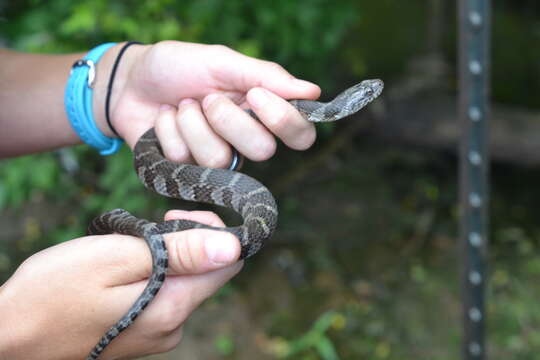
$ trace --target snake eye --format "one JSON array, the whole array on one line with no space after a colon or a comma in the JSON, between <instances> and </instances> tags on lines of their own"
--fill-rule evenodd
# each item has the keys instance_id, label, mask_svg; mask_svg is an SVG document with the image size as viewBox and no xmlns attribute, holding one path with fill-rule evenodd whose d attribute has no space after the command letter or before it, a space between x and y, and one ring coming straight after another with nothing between
<instances>
[{"instance_id":1,"label":"snake eye","mask_svg":"<svg viewBox=\"0 0 540 360\"><path fill-rule=\"evenodd\" d=\"M372 88L367 88L366 91L366 95L370 97L374 94L374 92Z\"/></svg>"}]
</instances>

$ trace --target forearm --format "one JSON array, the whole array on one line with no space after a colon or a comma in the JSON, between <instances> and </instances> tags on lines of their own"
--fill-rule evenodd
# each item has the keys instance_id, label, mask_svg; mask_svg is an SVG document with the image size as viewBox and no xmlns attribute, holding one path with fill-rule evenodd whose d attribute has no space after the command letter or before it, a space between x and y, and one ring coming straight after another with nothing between
<instances>
[{"instance_id":1,"label":"forearm","mask_svg":"<svg viewBox=\"0 0 540 360\"><path fill-rule=\"evenodd\" d=\"M61 55L40 55L24 54L0 49L0 106L2 110L0 114L0 156L5 157L46 150L68 145L76 144L79 140L71 128L64 111L63 100L63 92L69 74L70 66L76 59L80 58L81 54Z\"/></svg>"},{"instance_id":2,"label":"forearm","mask_svg":"<svg viewBox=\"0 0 540 360\"><path fill-rule=\"evenodd\" d=\"M84 56L85 53L61 55L42 55L26 54L0 49L0 135L0 157L6 157L44 151L80 143L81 141L70 125L64 110L64 90L73 63ZM94 88L93 107L95 120L100 130L107 136L113 136L105 121L104 108L106 90L113 63L121 45L117 45L106 52L102 57L97 66L97 76ZM114 88L123 87L127 75L120 66ZM132 59L123 59L128 62Z\"/></svg>"}]
</instances>

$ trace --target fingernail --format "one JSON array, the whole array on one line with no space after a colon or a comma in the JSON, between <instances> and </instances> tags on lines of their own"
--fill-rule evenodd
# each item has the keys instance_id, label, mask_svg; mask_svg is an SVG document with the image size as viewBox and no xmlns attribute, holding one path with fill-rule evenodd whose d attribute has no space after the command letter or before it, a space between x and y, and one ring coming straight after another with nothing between
<instances>
[{"instance_id":1,"label":"fingernail","mask_svg":"<svg viewBox=\"0 0 540 360\"><path fill-rule=\"evenodd\" d=\"M188 98L186 98L180 101L179 105L183 105L192 104L196 102L194 99Z\"/></svg>"},{"instance_id":2,"label":"fingernail","mask_svg":"<svg viewBox=\"0 0 540 360\"><path fill-rule=\"evenodd\" d=\"M169 104L162 104L159 109L161 111L165 111L173 109L171 108L173 107Z\"/></svg>"},{"instance_id":3,"label":"fingernail","mask_svg":"<svg viewBox=\"0 0 540 360\"><path fill-rule=\"evenodd\" d=\"M270 100L270 96L266 90L262 88L253 88L249 93L249 102L253 105L258 108L261 108L265 106Z\"/></svg>"},{"instance_id":4,"label":"fingernail","mask_svg":"<svg viewBox=\"0 0 540 360\"><path fill-rule=\"evenodd\" d=\"M211 94L207 96L206 96L203 101L203 108L207 108L221 95L217 94Z\"/></svg>"},{"instance_id":5,"label":"fingernail","mask_svg":"<svg viewBox=\"0 0 540 360\"><path fill-rule=\"evenodd\" d=\"M231 263L236 260L235 257L236 257L235 244L236 239L229 236L223 236L223 234L218 235L210 237L205 240L205 247L206 253L208 257L213 263L220 264L224 264Z\"/></svg>"}]
</instances>

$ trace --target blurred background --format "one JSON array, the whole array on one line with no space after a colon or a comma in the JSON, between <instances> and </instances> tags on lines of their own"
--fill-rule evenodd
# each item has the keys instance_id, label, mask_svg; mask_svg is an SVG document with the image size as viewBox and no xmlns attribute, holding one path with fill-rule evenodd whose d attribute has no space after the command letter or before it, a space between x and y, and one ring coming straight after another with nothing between
<instances>
[{"instance_id":1,"label":"blurred background","mask_svg":"<svg viewBox=\"0 0 540 360\"><path fill-rule=\"evenodd\" d=\"M320 126L318 141L310 151L296 152L281 146L274 158L264 163L247 163L242 170L265 183L275 194L280 208L280 225L270 245L245 264L243 272L196 312L186 326L184 342L172 353L147 358L156 360L183 359L456 359L460 357L461 321L457 212L457 146L459 131L456 115L456 2L440 0L298 0L251 1L185 0L123 1L89 0L0 0L0 45L28 52L58 53L84 51L102 42L132 40L150 43L166 39L225 44L248 55L277 61L297 76L320 84L325 100L365 78L382 78L386 85L382 97L357 116L335 124ZM494 0L492 57L491 186L489 269L490 282L487 291L487 348L492 359L538 359L540 348L540 224L539 220L540 142L540 3L536 0L506 1ZM73 149L0 161L0 279L4 282L24 259L43 248L83 235L92 216L120 206L142 217L159 220L168 208L193 208L190 204L166 200L144 190L132 170L131 153L126 147L117 155L104 158L84 145ZM227 213L219 212L230 222L237 221Z\"/></svg>"}]
</instances>

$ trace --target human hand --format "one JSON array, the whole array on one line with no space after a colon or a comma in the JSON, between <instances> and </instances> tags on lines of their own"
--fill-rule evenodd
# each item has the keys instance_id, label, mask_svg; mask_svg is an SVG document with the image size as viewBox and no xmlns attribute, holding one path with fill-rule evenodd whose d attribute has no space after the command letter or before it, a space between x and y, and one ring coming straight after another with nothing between
<instances>
[{"instance_id":1,"label":"human hand","mask_svg":"<svg viewBox=\"0 0 540 360\"><path fill-rule=\"evenodd\" d=\"M27 259L16 272L0 289L0 312L2 320L0 328L0 359L19 360L47 359L62 360L83 359L109 327L125 313L142 291L151 272L151 259L149 250L142 239L123 235L113 234L109 235L82 237L44 250ZM231 234L209 230L196 229L164 235L169 253L169 273L162 288L153 301L131 326L117 337L105 350L100 359L128 359L149 354L169 351L179 343L182 335L182 324L194 309L227 281L240 271L243 263L237 261L240 251L238 240ZM215 214L207 212L189 212L177 210L168 212L164 220L187 219L219 227L225 226Z\"/></svg>"},{"instance_id":2,"label":"human hand","mask_svg":"<svg viewBox=\"0 0 540 360\"><path fill-rule=\"evenodd\" d=\"M296 109L283 99L316 99L320 94L319 87L307 81L296 79L276 63L250 58L221 45L205 45L172 41L165 41L149 46L133 45L127 51L122 60L112 93L111 114L113 125L131 147L146 130L154 125L166 157L177 162L195 162L206 167L225 167L231 163L231 145L248 158L254 161L266 160L273 155L276 147L275 135L289 147L299 150L308 148L315 140L315 126L304 120ZM255 120L245 112L244 108L251 108L261 121ZM96 91L97 96L103 97L103 91Z\"/></svg>"}]
</instances>

